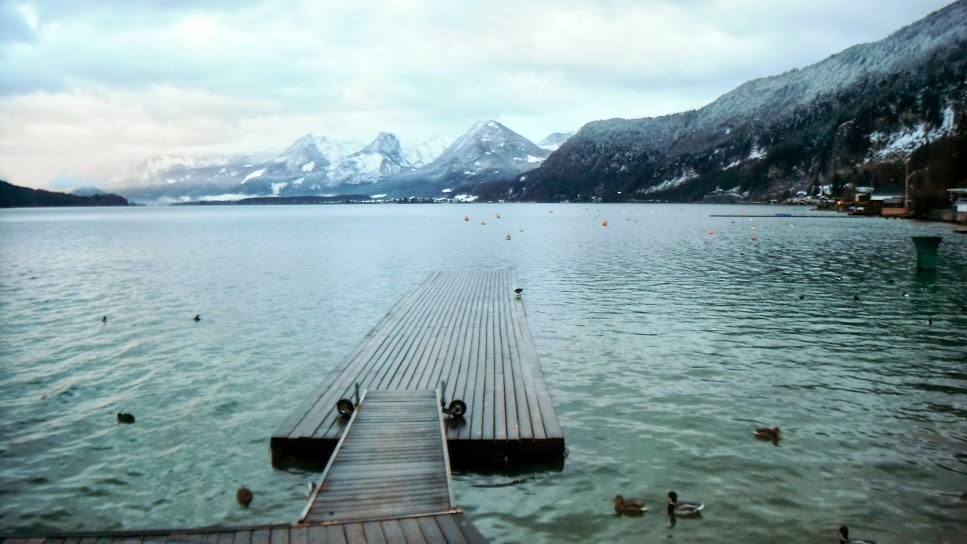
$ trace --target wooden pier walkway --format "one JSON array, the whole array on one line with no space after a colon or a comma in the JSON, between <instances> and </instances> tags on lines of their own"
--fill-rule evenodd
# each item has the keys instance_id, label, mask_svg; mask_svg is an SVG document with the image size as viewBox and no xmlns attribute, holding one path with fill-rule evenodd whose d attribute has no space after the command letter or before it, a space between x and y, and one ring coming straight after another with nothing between
<instances>
[{"instance_id":1,"label":"wooden pier walkway","mask_svg":"<svg viewBox=\"0 0 967 544\"><path fill-rule=\"evenodd\" d=\"M482 544L487 542L461 512L454 514L432 515L378 521L320 524L281 524L227 528L176 529L61 533L42 536L0 536L0 544L363 544L386 543L428 544L435 543L460 544Z\"/></svg>"},{"instance_id":2,"label":"wooden pier walkway","mask_svg":"<svg viewBox=\"0 0 967 544\"><path fill-rule=\"evenodd\" d=\"M366 392L355 412L302 516L302 522L357 521L455 512L448 461L438 394L430 390Z\"/></svg>"},{"instance_id":3,"label":"wooden pier walkway","mask_svg":"<svg viewBox=\"0 0 967 544\"><path fill-rule=\"evenodd\" d=\"M511 271L461 271L432 273L417 289L399 301L369 334L345 363L332 370L296 411L283 422L270 441L274 464L286 464L290 458L325 462L333 452L346 424L334 407L339 399L353 399L355 384L368 391L433 389L445 381L444 400L461 399L469 406L465 417L447 419L446 434L451 463L458 467L472 468L540 463L563 463L565 448L563 435L542 375L524 311L523 298L515 293L516 281Z\"/></svg>"}]
</instances>

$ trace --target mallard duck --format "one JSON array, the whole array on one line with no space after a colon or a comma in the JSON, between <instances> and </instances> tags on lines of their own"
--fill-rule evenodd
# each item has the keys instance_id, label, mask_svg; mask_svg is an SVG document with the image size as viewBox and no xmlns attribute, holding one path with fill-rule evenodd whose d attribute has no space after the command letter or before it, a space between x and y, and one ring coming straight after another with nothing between
<instances>
[{"instance_id":1,"label":"mallard duck","mask_svg":"<svg viewBox=\"0 0 967 544\"><path fill-rule=\"evenodd\" d=\"M839 531L840 535L840 544L877 544L873 541L861 539L849 539L848 532L848 528L845 526L840 526Z\"/></svg>"},{"instance_id":2,"label":"mallard duck","mask_svg":"<svg viewBox=\"0 0 967 544\"><path fill-rule=\"evenodd\" d=\"M762 440L766 440L777 441L780 435L780 430L778 427L770 428L766 427L762 427L755 430L755 437Z\"/></svg>"},{"instance_id":3,"label":"mallard duck","mask_svg":"<svg viewBox=\"0 0 967 544\"><path fill-rule=\"evenodd\" d=\"M128 413L117 413L117 419L118 423L131 424L135 423L135 418L132 414Z\"/></svg>"},{"instance_id":4,"label":"mallard duck","mask_svg":"<svg viewBox=\"0 0 967 544\"><path fill-rule=\"evenodd\" d=\"M669 515L673 515L679 517L684 517L701 516L700 511L704 508L704 504L696 502L679 501L677 495L674 491L670 491L668 494L670 501L668 509Z\"/></svg>"},{"instance_id":5,"label":"mallard duck","mask_svg":"<svg viewBox=\"0 0 967 544\"><path fill-rule=\"evenodd\" d=\"M247 508L253 499L253 492L243 485L236 491L236 499L242 506Z\"/></svg>"},{"instance_id":6,"label":"mallard duck","mask_svg":"<svg viewBox=\"0 0 967 544\"><path fill-rule=\"evenodd\" d=\"M643 500L635 499L626 499L621 495L616 495L614 498L614 507L617 514L633 515L640 514L648 510Z\"/></svg>"}]
</instances>

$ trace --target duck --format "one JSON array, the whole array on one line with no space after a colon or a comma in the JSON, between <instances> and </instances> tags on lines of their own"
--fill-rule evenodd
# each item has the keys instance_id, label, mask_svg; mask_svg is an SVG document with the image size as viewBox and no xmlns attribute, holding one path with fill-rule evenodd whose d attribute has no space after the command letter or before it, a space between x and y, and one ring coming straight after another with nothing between
<instances>
[{"instance_id":1,"label":"duck","mask_svg":"<svg viewBox=\"0 0 967 544\"><path fill-rule=\"evenodd\" d=\"M135 423L135 418L133 414L127 413L117 413L117 419L118 423L131 424Z\"/></svg>"},{"instance_id":2,"label":"duck","mask_svg":"<svg viewBox=\"0 0 967 544\"><path fill-rule=\"evenodd\" d=\"M519 297L521 296L523 289L518 287L514 289L514 293Z\"/></svg>"},{"instance_id":3,"label":"duck","mask_svg":"<svg viewBox=\"0 0 967 544\"><path fill-rule=\"evenodd\" d=\"M780 429L777 427L771 428L765 427L761 427L756 429L754 434L756 438L763 440L767 440L778 441L780 434Z\"/></svg>"},{"instance_id":4,"label":"duck","mask_svg":"<svg viewBox=\"0 0 967 544\"><path fill-rule=\"evenodd\" d=\"M198 321L200 321L200 314L196 314L196 316L194 316L193 320L197 322Z\"/></svg>"},{"instance_id":5,"label":"duck","mask_svg":"<svg viewBox=\"0 0 967 544\"><path fill-rule=\"evenodd\" d=\"M616 514L633 515L638 515L648 510L643 500L635 499L626 499L621 495L616 495L613 501Z\"/></svg>"},{"instance_id":6,"label":"duck","mask_svg":"<svg viewBox=\"0 0 967 544\"><path fill-rule=\"evenodd\" d=\"M240 505L246 508L249 506L253 499L253 494L251 490L244 486L241 486L236 493L236 498Z\"/></svg>"},{"instance_id":7,"label":"duck","mask_svg":"<svg viewBox=\"0 0 967 544\"><path fill-rule=\"evenodd\" d=\"M849 539L848 533L848 529L845 525L840 527L838 531L840 534L840 544L877 544L873 541L861 539Z\"/></svg>"},{"instance_id":8,"label":"duck","mask_svg":"<svg viewBox=\"0 0 967 544\"><path fill-rule=\"evenodd\" d=\"M667 494L670 500L668 511L669 515L680 517L686 517L701 516L700 511L704 508L704 504L696 502L679 501L676 492L671 491Z\"/></svg>"}]
</instances>

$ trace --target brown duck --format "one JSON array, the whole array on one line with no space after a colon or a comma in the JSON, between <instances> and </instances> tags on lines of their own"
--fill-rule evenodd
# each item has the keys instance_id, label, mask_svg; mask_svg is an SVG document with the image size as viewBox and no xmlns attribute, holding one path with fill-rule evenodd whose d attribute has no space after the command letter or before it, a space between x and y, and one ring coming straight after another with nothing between
<instances>
[{"instance_id":1,"label":"brown duck","mask_svg":"<svg viewBox=\"0 0 967 544\"><path fill-rule=\"evenodd\" d=\"M647 511L644 501L637 499L626 499L620 495L616 495L614 499L614 507L617 514L626 515L637 515Z\"/></svg>"},{"instance_id":2,"label":"brown duck","mask_svg":"<svg viewBox=\"0 0 967 544\"><path fill-rule=\"evenodd\" d=\"M244 486L242 486L237 490L236 495L237 500L242 506L247 508L253 499L253 494L251 490Z\"/></svg>"},{"instance_id":3,"label":"brown duck","mask_svg":"<svg viewBox=\"0 0 967 544\"><path fill-rule=\"evenodd\" d=\"M771 428L765 427L755 429L755 437L762 440L766 440L777 441L780 435L780 429L777 427Z\"/></svg>"}]
</instances>

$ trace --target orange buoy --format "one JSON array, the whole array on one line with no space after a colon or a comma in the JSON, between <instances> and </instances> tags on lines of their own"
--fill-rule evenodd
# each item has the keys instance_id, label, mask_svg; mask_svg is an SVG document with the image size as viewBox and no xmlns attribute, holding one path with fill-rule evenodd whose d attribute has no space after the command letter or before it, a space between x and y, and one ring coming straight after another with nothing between
<instances>
[{"instance_id":1,"label":"orange buoy","mask_svg":"<svg viewBox=\"0 0 967 544\"><path fill-rule=\"evenodd\" d=\"M469 221L469 216L465 216L464 219L464 221Z\"/></svg>"},{"instance_id":2,"label":"orange buoy","mask_svg":"<svg viewBox=\"0 0 967 544\"><path fill-rule=\"evenodd\" d=\"M752 241L757 241L757 237L753 235L751 238Z\"/></svg>"},{"instance_id":3,"label":"orange buoy","mask_svg":"<svg viewBox=\"0 0 967 544\"><path fill-rule=\"evenodd\" d=\"M711 230L710 230L706 233L709 235L713 235L715 233Z\"/></svg>"},{"instance_id":4,"label":"orange buoy","mask_svg":"<svg viewBox=\"0 0 967 544\"><path fill-rule=\"evenodd\" d=\"M607 221L606 220L602 222L602 227L607 227L608 225Z\"/></svg>"}]
</instances>

